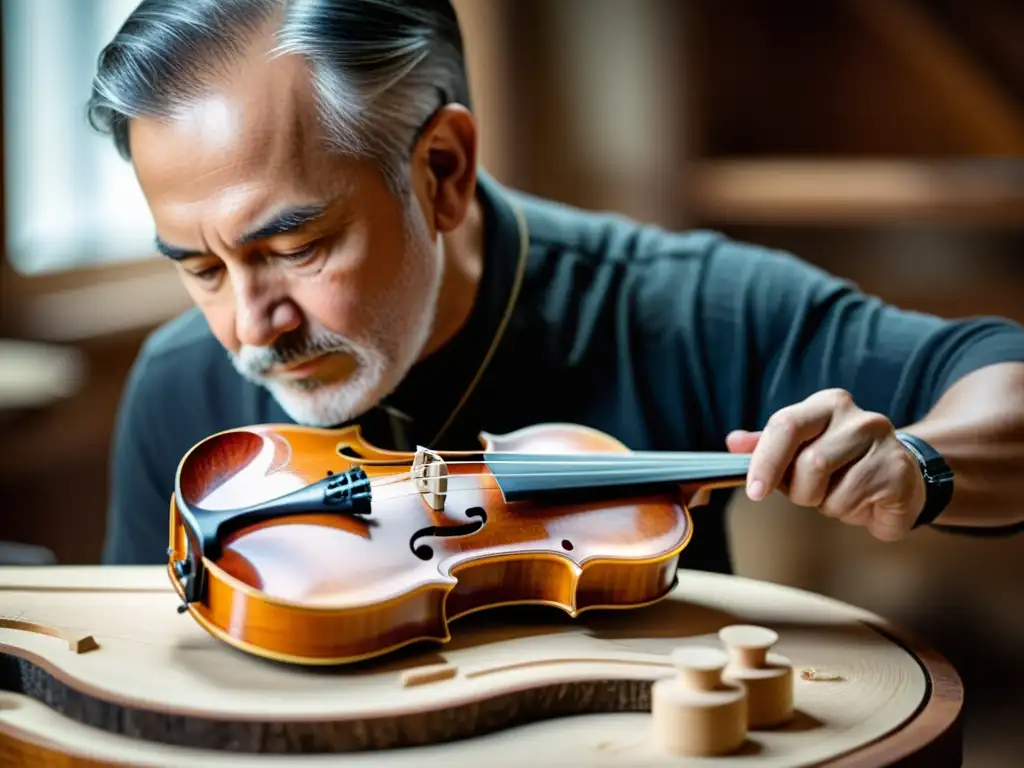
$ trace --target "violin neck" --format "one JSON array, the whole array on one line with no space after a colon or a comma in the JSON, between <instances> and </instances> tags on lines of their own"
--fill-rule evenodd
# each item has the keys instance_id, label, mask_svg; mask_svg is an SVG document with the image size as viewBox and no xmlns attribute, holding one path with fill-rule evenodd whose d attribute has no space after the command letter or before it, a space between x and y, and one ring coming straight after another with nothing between
<instances>
[{"instance_id":1,"label":"violin neck","mask_svg":"<svg viewBox=\"0 0 1024 768\"><path fill-rule=\"evenodd\" d=\"M677 486L742 485L749 467L750 455L721 452L642 452L627 454L533 454L492 452L483 454L484 459L507 501L523 500L562 495L615 496Z\"/></svg>"}]
</instances>

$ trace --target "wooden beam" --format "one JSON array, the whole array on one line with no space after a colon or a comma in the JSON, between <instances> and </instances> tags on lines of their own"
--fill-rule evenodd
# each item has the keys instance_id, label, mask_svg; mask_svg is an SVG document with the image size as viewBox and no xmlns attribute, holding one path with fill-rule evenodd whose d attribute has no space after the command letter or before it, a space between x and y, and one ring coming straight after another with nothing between
<instances>
[{"instance_id":1,"label":"wooden beam","mask_svg":"<svg viewBox=\"0 0 1024 768\"><path fill-rule=\"evenodd\" d=\"M985 149L986 154L1024 155L1024 109L998 86L948 31L927 14L918 3L908 0L845 0L848 11L882 41L889 45L926 79L951 108L950 118L958 121Z\"/></svg>"},{"instance_id":2,"label":"wooden beam","mask_svg":"<svg viewBox=\"0 0 1024 768\"><path fill-rule=\"evenodd\" d=\"M510 52L512 41L508 39L508 0L453 0L452 4L458 16L462 33L474 112L479 124L478 160L483 167L500 180L504 180L512 167L511 139L509 135L510 115L512 111L508 86L512 63Z\"/></svg>"},{"instance_id":3,"label":"wooden beam","mask_svg":"<svg viewBox=\"0 0 1024 768\"><path fill-rule=\"evenodd\" d=\"M704 160L684 170L682 182L692 215L699 221L725 223L826 226L892 224L928 222L979 226L1024 228L1024 161L943 162L935 163L900 161L826 160L779 160Z\"/></svg>"}]
</instances>

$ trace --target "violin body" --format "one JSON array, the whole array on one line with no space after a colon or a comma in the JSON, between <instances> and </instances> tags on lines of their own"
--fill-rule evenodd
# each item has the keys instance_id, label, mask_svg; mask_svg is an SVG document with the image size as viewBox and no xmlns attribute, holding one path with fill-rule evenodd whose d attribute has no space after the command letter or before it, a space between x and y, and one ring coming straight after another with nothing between
<instances>
[{"instance_id":1,"label":"violin body","mask_svg":"<svg viewBox=\"0 0 1024 768\"><path fill-rule=\"evenodd\" d=\"M263 657L298 664L344 664L378 656L418 641L448 642L454 619L491 607L528 603L556 607L574 617L587 610L636 608L662 599L674 588L679 558L693 533L686 495L706 486L741 483L742 465L664 476L666 454L645 454L640 463L618 464L619 457L634 456L620 442L598 431L570 424L546 424L503 435L481 434L482 452L387 452L366 442L356 427L334 430L285 425L256 425L215 434L194 446L179 464L171 506L168 573L186 611L208 632L233 646Z\"/></svg>"}]
</instances>

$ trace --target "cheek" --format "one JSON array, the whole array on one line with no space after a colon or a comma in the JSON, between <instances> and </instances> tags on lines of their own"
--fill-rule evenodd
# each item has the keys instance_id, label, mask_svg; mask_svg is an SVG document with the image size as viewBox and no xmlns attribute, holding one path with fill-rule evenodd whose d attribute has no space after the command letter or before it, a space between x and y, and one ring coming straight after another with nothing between
<instances>
[{"instance_id":1,"label":"cheek","mask_svg":"<svg viewBox=\"0 0 1024 768\"><path fill-rule=\"evenodd\" d=\"M366 327L375 317L399 308L391 305L402 302L410 290L415 291L419 280L415 271L423 268L409 259L405 239L399 225L366 227L349 235L320 273L302 279L293 288L293 297L307 315L317 320L330 329L344 334Z\"/></svg>"},{"instance_id":2,"label":"cheek","mask_svg":"<svg viewBox=\"0 0 1024 768\"><path fill-rule=\"evenodd\" d=\"M360 274L348 269L325 269L318 274L302 281L293 287L292 300L301 310L307 322L315 326L319 325L330 331L348 336L355 335L368 324L379 301L374 294L372 287Z\"/></svg>"},{"instance_id":3,"label":"cheek","mask_svg":"<svg viewBox=\"0 0 1024 768\"><path fill-rule=\"evenodd\" d=\"M235 318L233 308L226 302L225 304L212 304L208 306L199 306L209 326L212 333L221 345L229 351L238 353L240 346L235 329Z\"/></svg>"},{"instance_id":4,"label":"cheek","mask_svg":"<svg viewBox=\"0 0 1024 768\"><path fill-rule=\"evenodd\" d=\"M238 352L239 344L236 336L234 299L229 295L227 287L222 285L219 290L211 293L204 290L182 277L184 287L196 306L202 314L214 336L222 346L233 352Z\"/></svg>"}]
</instances>

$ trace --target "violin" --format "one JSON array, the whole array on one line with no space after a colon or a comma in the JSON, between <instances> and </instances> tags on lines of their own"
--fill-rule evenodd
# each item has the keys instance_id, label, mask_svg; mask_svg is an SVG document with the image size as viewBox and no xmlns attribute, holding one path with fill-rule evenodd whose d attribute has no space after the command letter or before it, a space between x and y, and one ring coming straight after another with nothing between
<instances>
[{"instance_id":1,"label":"violin","mask_svg":"<svg viewBox=\"0 0 1024 768\"><path fill-rule=\"evenodd\" d=\"M385 654L419 641L449 642L451 621L493 607L519 604L553 605L573 617L594 609L630 609L658 602L674 590L680 555L692 538L691 506L705 502L711 489L743 484L750 456L725 452L633 452L604 432L573 424L539 424L505 434L480 433L480 451L387 451L367 442L356 425L339 430L286 425L254 425L214 434L195 445L179 462L171 504L167 572L186 612L211 635L248 653L288 663L345 665Z\"/></svg>"}]
</instances>

